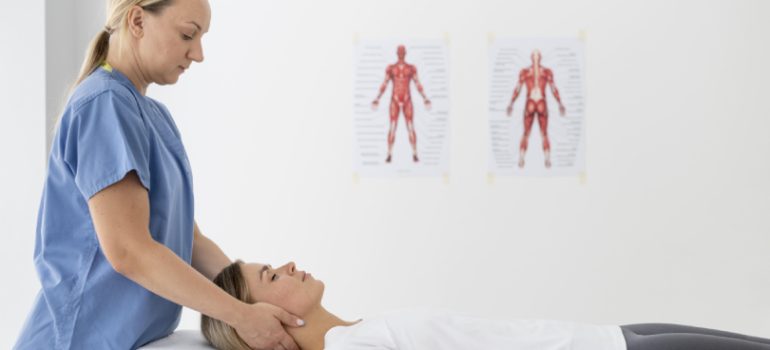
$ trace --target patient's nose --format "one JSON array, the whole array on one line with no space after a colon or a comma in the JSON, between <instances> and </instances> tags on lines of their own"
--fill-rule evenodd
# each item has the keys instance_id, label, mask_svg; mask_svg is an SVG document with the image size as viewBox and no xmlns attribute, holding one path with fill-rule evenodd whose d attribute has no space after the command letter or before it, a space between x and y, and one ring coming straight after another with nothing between
<instances>
[{"instance_id":1,"label":"patient's nose","mask_svg":"<svg viewBox=\"0 0 770 350\"><path fill-rule=\"evenodd\" d=\"M296 270L296 265L294 262L290 262L279 268L282 270L286 271L287 274L292 275L293 275Z\"/></svg>"}]
</instances>

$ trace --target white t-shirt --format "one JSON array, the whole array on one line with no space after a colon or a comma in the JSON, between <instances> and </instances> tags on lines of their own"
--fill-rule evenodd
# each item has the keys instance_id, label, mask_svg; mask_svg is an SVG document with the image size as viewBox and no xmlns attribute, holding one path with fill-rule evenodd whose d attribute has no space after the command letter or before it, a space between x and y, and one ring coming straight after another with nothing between
<instances>
[{"instance_id":1,"label":"white t-shirt","mask_svg":"<svg viewBox=\"0 0 770 350\"><path fill-rule=\"evenodd\" d=\"M432 310L408 310L393 312L361 321L352 326L340 326L330 329L325 336L325 350L463 350L474 349L497 350L627 350L620 326L594 325L560 321L540 320L524 320L502 321L463 316L444 311Z\"/></svg>"}]
</instances>

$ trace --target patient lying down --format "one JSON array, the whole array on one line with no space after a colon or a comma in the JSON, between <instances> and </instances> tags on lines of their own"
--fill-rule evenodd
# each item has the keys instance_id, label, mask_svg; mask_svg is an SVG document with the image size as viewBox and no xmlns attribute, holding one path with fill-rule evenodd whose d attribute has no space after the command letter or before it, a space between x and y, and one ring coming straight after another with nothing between
<instances>
[{"instance_id":1,"label":"patient lying down","mask_svg":"<svg viewBox=\"0 0 770 350\"><path fill-rule=\"evenodd\" d=\"M583 324L559 321L533 320L500 321L462 316L442 311L417 310L393 312L373 318L351 322L345 321L325 309L321 304L325 284L304 271L299 271L292 262L275 269L270 266L257 263L245 263L239 260L222 270L214 280L217 285L238 299L248 303L265 302L281 307L305 320L305 327L286 329L302 350L465 350L470 349L503 350L692 350L770 350L770 340L717 330L670 324L639 324L619 326ZM215 347L221 350L249 350L248 345L240 339L235 330L225 323L202 314L201 329L205 338Z\"/></svg>"}]
</instances>

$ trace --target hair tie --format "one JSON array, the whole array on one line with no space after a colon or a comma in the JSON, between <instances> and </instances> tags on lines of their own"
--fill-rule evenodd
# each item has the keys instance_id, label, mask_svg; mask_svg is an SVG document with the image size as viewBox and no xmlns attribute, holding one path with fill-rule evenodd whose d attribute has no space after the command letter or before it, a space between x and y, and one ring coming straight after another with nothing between
<instances>
[{"instance_id":1,"label":"hair tie","mask_svg":"<svg viewBox=\"0 0 770 350\"><path fill-rule=\"evenodd\" d=\"M111 35L113 33L113 29L111 28L107 25L104 26L104 31L109 35Z\"/></svg>"}]
</instances>

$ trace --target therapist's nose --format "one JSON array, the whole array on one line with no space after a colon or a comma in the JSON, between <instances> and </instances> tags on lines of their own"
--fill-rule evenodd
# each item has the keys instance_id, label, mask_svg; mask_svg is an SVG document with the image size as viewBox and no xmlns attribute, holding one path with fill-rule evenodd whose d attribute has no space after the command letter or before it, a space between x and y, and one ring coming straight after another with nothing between
<instances>
[{"instance_id":1,"label":"therapist's nose","mask_svg":"<svg viewBox=\"0 0 770 350\"><path fill-rule=\"evenodd\" d=\"M193 45L193 46L188 52L188 58L198 63L201 63L204 59L202 43L199 38Z\"/></svg>"}]
</instances>

